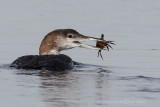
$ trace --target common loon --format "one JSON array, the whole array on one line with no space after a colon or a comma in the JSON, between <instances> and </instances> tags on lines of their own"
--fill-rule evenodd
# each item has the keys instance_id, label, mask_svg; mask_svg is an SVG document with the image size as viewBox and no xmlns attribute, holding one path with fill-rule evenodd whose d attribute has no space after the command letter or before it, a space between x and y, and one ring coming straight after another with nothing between
<instances>
[{"instance_id":1,"label":"common loon","mask_svg":"<svg viewBox=\"0 0 160 107\"><path fill-rule=\"evenodd\" d=\"M86 48L91 49L98 50L102 50L102 48L97 47L80 43L80 41L91 41L89 40L103 41L98 38L91 37L82 35L75 30L71 29L57 29L47 34L42 41L39 50L39 55L28 55L20 57L11 63L10 67L14 67L20 69L42 69L56 71L60 71L69 70L73 69L73 67L75 63L69 56L62 54L60 54L60 51L70 49L76 47Z\"/></svg>"}]
</instances>

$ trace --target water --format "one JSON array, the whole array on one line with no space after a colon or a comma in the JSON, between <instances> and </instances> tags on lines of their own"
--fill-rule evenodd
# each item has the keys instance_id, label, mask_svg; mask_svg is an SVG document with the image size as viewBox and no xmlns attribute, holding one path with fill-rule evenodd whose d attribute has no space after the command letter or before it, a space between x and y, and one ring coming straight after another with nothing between
<instances>
[{"instance_id":1,"label":"water","mask_svg":"<svg viewBox=\"0 0 160 107\"><path fill-rule=\"evenodd\" d=\"M160 98L160 68L159 64L160 52L160 35L160 12L159 14L160 9L159 0L103 0L99 1L89 0L70 0L66 1L54 0L36 0L32 1L16 0L8 1L10 0L0 0L0 15L1 13L0 22L0 69L0 106L7 107L37 107L54 107L52 106L61 107L85 107L97 107L102 106L107 107L149 107L151 106L158 107ZM39 73L40 71L29 70L29 71L13 69L9 68L8 65L19 56L38 54L38 49L41 41L46 34L51 31L60 28L73 28L85 35L100 37L102 32L105 36L105 40L114 40L116 44L110 52L102 51L104 61L97 57L97 51L77 48L62 52L63 53L69 55L73 60L87 64L83 67L78 67L74 70L66 73L51 74L50 72L43 73ZM95 44L93 41L89 44Z\"/></svg>"}]
</instances>

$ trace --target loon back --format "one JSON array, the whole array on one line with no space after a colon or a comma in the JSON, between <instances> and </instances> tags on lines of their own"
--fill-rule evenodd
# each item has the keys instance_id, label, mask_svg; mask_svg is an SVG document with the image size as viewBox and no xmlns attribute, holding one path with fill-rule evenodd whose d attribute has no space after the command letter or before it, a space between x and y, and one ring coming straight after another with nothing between
<instances>
[{"instance_id":1,"label":"loon back","mask_svg":"<svg viewBox=\"0 0 160 107\"><path fill-rule=\"evenodd\" d=\"M60 71L69 70L73 69L73 62L71 58L66 55L62 54L58 55L29 55L20 57L13 62L12 63L10 66L11 67L15 67L19 69L36 69L45 70Z\"/></svg>"}]
</instances>

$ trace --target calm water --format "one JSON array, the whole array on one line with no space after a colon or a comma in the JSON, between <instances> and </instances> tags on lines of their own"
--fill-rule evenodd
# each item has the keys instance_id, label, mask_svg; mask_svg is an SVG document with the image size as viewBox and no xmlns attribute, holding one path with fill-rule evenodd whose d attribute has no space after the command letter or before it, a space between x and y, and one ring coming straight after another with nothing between
<instances>
[{"instance_id":1,"label":"calm water","mask_svg":"<svg viewBox=\"0 0 160 107\"><path fill-rule=\"evenodd\" d=\"M149 107L151 106L158 107L160 103L160 56L160 4L160 0L103 0L99 1L91 0L69 0L65 1L57 0L31 0L27 1L23 0L0 0L0 56L0 106L5 107L65 107L110 107ZM53 74L49 72L38 73L42 71L29 70L29 71L13 69L8 67L10 63L18 57L24 55L29 55L38 54L38 49L41 41L46 34L51 31L60 28L73 28L85 35L100 37L101 33L104 33L106 40L114 40L116 44L111 52L102 51L104 61L97 57L97 51L77 48L62 52L64 54L68 54L73 60L87 64L84 66L75 68L76 70L61 74L57 73ZM95 44L93 41L88 44Z\"/></svg>"}]
</instances>

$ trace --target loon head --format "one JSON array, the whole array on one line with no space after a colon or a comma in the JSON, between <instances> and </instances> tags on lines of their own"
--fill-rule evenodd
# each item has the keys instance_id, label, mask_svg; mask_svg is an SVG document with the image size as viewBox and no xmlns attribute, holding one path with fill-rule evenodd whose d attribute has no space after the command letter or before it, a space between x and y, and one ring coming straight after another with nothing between
<instances>
[{"instance_id":1,"label":"loon head","mask_svg":"<svg viewBox=\"0 0 160 107\"><path fill-rule=\"evenodd\" d=\"M79 33L75 30L71 29L58 29L56 30L55 30L47 34L42 41L39 49L39 54L42 55L50 55L52 54L57 55L61 52L59 51L70 49L76 47L88 48L89 49L102 50L99 48L94 46L86 45L79 42L81 41L98 40L100 39L92 37L86 36L85 36Z\"/></svg>"}]
</instances>

